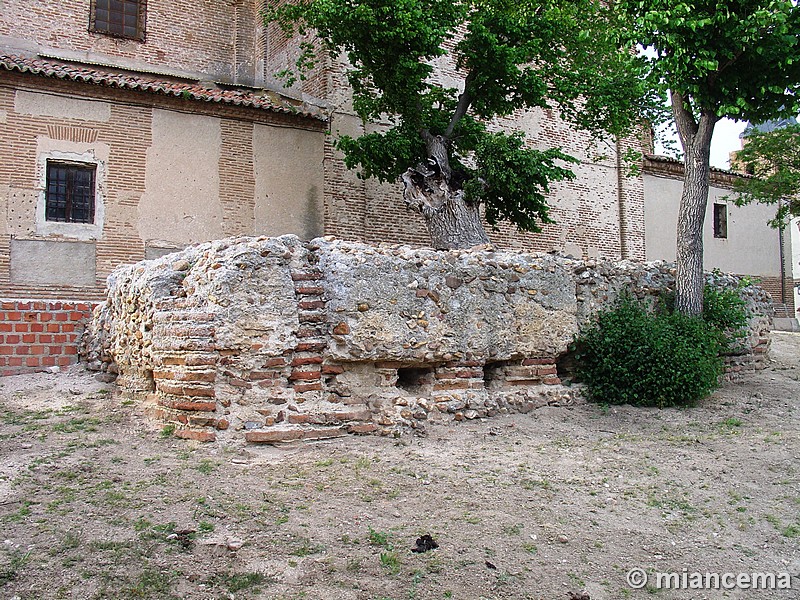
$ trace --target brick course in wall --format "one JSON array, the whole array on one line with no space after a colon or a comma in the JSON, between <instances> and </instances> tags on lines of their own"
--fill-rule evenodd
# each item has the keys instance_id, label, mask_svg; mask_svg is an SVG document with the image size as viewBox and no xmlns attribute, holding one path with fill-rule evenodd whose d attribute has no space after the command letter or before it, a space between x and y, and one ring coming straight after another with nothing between
<instances>
[{"instance_id":1,"label":"brick course in wall","mask_svg":"<svg viewBox=\"0 0 800 600\"><path fill-rule=\"evenodd\" d=\"M786 305L786 314L777 315L775 316L786 317L799 316L795 314L797 309L794 304L794 287L800 284L800 281L794 280L790 278L786 278L784 282L785 290L785 302L782 301L781 294L782 289L780 277L767 277L749 276L757 282L757 284L771 295L774 303Z\"/></svg>"},{"instance_id":2,"label":"brick course in wall","mask_svg":"<svg viewBox=\"0 0 800 600\"><path fill-rule=\"evenodd\" d=\"M86 325L90 319L94 305L89 302L0 300L0 375L4 376L48 369L54 367L65 367L78 362L78 343Z\"/></svg>"},{"instance_id":3,"label":"brick course in wall","mask_svg":"<svg viewBox=\"0 0 800 600\"><path fill-rule=\"evenodd\" d=\"M247 83L253 84L252 61L244 61L252 57L254 45L252 38L257 25L259 4L255 1L236 2L173 0L148 0L145 43L89 32L90 4L89 0L16 0L4 5L0 22L0 35L29 40L49 50L50 54L69 56L70 51L85 60L89 52L94 60L101 61L104 55L138 64L157 72L169 69L207 74L208 79L234 81L237 77ZM250 44L245 55L238 54L236 46L242 47L249 37Z\"/></svg>"}]
</instances>

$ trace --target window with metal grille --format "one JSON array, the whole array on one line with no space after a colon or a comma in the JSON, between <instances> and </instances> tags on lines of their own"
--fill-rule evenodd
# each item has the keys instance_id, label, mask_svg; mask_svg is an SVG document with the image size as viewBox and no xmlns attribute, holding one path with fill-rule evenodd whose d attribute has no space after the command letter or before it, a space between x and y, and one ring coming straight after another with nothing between
<instances>
[{"instance_id":1,"label":"window with metal grille","mask_svg":"<svg viewBox=\"0 0 800 600\"><path fill-rule=\"evenodd\" d=\"M143 41L145 34L145 16L146 0L92 0L90 22L90 31L136 40Z\"/></svg>"},{"instance_id":2,"label":"window with metal grille","mask_svg":"<svg viewBox=\"0 0 800 600\"><path fill-rule=\"evenodd\" d=\"M727 204L719 204L715 203L713 206L713 234L715 238L725 239L728 237L727 216Z\"/></svg>"},{"instance_id":3,"label":"window with metal grille","mask_svg":"<svg viewBox=\"0 0 800 600\"><path fill-rule=\"evenodd\" d=\"M94 224L95 202L95 181L96 165L84 165L47 161L46 201L45 220L49 221Z\"/></svg>"}]
</instances>

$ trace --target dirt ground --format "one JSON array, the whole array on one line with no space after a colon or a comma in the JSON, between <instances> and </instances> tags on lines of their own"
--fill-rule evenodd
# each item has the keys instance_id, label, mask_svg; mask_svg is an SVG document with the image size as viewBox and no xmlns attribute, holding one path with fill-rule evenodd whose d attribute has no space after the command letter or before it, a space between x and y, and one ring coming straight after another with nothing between
<instances>
[{"instance_id":1,"label":"dirt ground","mask_svg":"<svg viewBox=\"0 0 800 600\"><path fill-rule=\"evenodd\" d=\"M775 333L770 369L725 386L695 409L663 410L585 405L429 428L427 434L396 439L365 437L279 447L228 449L174 440L143 418L135 404L81 370L0 379L0 598L21 600L127 598L246 599L562 599L588 597L593 600L655 597L665 599L800 598L800 334ZM791 573L792 591L658 589L653 582L656 572ZM630 588L625 575L637 566L651 576L645 589ZM428 552L412 552L418 537L428 533L439 545Z\"/></svg>"}]
</instances>

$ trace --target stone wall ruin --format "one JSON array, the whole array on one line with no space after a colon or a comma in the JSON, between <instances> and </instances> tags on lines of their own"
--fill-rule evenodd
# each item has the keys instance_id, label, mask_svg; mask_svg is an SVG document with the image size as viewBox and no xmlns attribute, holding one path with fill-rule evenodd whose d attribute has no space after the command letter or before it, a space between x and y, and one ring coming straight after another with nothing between
<instances>
[{"instance_id":1,"label":"stone wall ruin","mask_svg":"<svg viewBox=\"0 0 800 600\"><path fill-rule=\"evenodd\" d=\"M370 433L388 434L405 429L423 429L426 421L470 419L576 402L580 389L562 384L558 365L574 336L596 311L610 305L624 288L641 297L656 297L675 282L671 266L661 263L580 261L556 255L481 250L441 252L404 246L374 246L325 238L304 242L290 235L277 238L232 238L193 246L175 254L117 269L109 279L108 299L96 309L83 351L90 368L118 373L118 386L144 401L151 416L173 426L178 437L203 441L266 443ZM763 367L768 341L767 295L754 286L744 290L755 313L744 348L728 361L731 371ZM737 285L735 276L715 276L720 285Z\"/></svg>"}]
</instances>

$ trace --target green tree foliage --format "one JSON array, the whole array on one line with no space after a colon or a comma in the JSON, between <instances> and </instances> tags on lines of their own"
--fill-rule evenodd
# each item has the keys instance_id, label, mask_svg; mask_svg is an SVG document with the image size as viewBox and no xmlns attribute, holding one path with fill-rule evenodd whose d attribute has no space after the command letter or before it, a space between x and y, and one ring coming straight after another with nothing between
<instances>
[{"instance_id":1,"label":"green tree foliage","mask_svg":"<svg viewBox=\"0 0 800 600\"><path fill-rule=\"evenodd\" d=\"M760 122L776 117L796 114L800 106L800 11L795 0L704 0L691 2L676 0L617 0L614 4L623 20L629 23L629 34L646 52L642 54L652 85L670 94L673 115L684 151L685 177L678 226L678 261L677 306L683 313L700 314L702 307L703 275L702 252L702 230L708 195L710 142L716 122L723 117Z\"/></svg>"},{"instance_id":2,"label":"green tree foliage","mask_svg":"<svg viewBox=\"0 0 800 600\"><path fill-rule=\"evenodd\" d=\"M768 132L753 130L748 136L744 148L737 153L737 162L748 173L752 174L755 178L739 179L734 183L734 190L739 194L735 199L739 205L755 202L777 205L776 215L771 224L775 227L783 227L788 216L800 216L800 125L795 124Z\"/></svg>"},{"instance_id":3,"label":"green tree foliage","mask_svg":"<svg viewBox=\"0 0 800 600\"><path fill-rule=\"evenodd\" d=\"M279 23L288 35L315 31L322 50L337 58L343 51L351 66L346 74L354 96L354 109L365 122L389 121L386 129L355 138L344 136L337 141L349 168L358 169L360 176L393 182L402 174L434 159L452 193L461 190L468 205L485 205L485 216L490 225L506 219L524 230L539 231L539 224L550 220L545 196L551 182L574 177L567 164L578 162L559 149L536 150L529 147L521 133L499 133L489 122L532 107L556 108L566 120L599 136L627 132L642 112L645 89L634 53L620 42L614 15L600 0L549 0L527 3L499 0L301 0L279 5L267 11L266 21ZM462 82L458 88L443 87L434 82L434 62L447 54ZM319 58L317 46L307 42L290 78L300 77Z\"/></svg>"}]
</instances>

